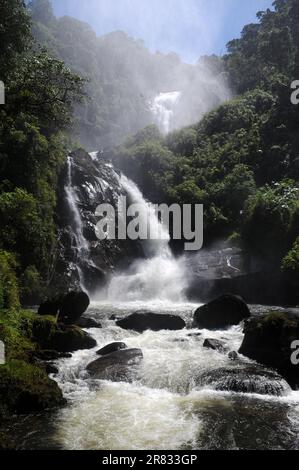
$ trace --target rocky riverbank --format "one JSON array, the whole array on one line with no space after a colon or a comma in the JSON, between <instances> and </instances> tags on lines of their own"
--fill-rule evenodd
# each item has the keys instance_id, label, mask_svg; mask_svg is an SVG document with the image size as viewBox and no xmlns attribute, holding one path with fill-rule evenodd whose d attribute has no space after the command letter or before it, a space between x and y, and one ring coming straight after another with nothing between
<instances>
[{"instance_id":1,"label":"rocky riverbank","mask_svg":"<svg viewBox=\"0 0 299 470\"><path fill-rule=\"evenodd\" d=\"M14 414L26 414L54 408L65 404L65 400L56 382L49 378L48 374L58 372L52 362L62 357L67 357L74 351L96 347L96 341L87 333L75 324L88 307L89 303L88 297L82 292L72 292L58 300L48 302L40 306L39 313L18 309L2 310L0 316L0 338L5 346L5 364L0 366L0 395L1 399L0 412L1 419L5 419Z\"/></svg>"},{"instance_id":2,"label":"rocky riverbank","mask_svg":"<svg viewBox=\"0 0 299 470\"><path fill-rule=\"evenodd\" d=\"M78 364L81 372L77 380L88 389L97 390L101 381L113 384L136 384L145 380L144 373L149 374L148 365L152 348L146 341L156 341L160 344L162 338L175 352L169 355L165 380L172 367L177 368L177 374L182 376L182 382L179 387L180 391L209 389L219 393L251 394L268 397L285 397L291 393L291 388L296 389L299 383L298 366L291 366L290 359L292 353L291 344L299 330L299 317L296 310L288 311L281 309L275 312L249 307L241 298L228 294L224 295L197 309L193 307L192 315L187 317L178 307L175 312L154 310L127 310L127 315L119 315L116 308L113 315L99 318L93 315L93 306L86 312L89 301L84 292L72 292L67 295L41 304L38 312L11 311L0 317L0 332L7 345L7 364L0 367L1 383L1 417L4 421L13 415L25 415L63 407L70 398L68 392L74 385L61 383L61 361L66 364L82 352L82 360ZM184 377L184 355L191 347L193 352L188 378ZM163 377L163 366L156 357L157 364L151 363L153 378L158 372ZM235 343L230 340L231 328L237 328L239 341ZM3 438L2 448L15 446ZM166 380L171 384L175 376ZM240 327L244 323L244 336ZM108 339L98 341L98 336ZM83 325L88 333L77 325Z\"/></svg>"}]
</instances>

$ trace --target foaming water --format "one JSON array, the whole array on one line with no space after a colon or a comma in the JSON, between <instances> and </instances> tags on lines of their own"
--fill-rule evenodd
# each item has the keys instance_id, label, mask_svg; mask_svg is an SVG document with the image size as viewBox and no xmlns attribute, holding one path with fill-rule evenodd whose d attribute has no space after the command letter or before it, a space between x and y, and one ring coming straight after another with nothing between
<instances>
[{"instance_id":1,"label":"foaming water","mask_svg":"<svg viewBox=\"0 0 299 470\"><path fill-rule=\"evenodd\" d=\"M58 432L58 436L66 449L88 449L123 450L146 449L176 449L188 446L194 446L194 441L198 427L198 422L184 407L184 399L180 396L167 391L153 390L142 386L120 383L102 382L101 391L95 394L80 405L64 411L60 420L62 425Z\"/></svg>"},{"instance_id":2,"label":"foaming water","mask_svg":"<svg viewBox=\"0 0 299 470\"><path fill-rule=\"evenodd\" d=\"M245 449L249 448L264 449L270 448L277 449L297 447L297 434L299 427L299 392L291 392L288 396L278 397L215 391L207 386L199 387L194 379L199 374L221 367L228 367L232 365L227 353L210 350L203 347L205 338L212 338L224 341L229 350L238 350L243 339L242 324L223 331L196 330L191 328L193 313L196 305L187 303L153 302L149 303L135 302L128 303L92 303L88 315L102 323L103 328L88 330L97 341L97 347L89 351L77 351L71 358L58 360L59 374L55 377L70 405L62 410L56 423L55 441L64 449L117 449L121 450L152 449ZM124 341L129 348L141 348L145 359L136 367L137 375L132 383L116 383L91 379L86 372L86 366L97 357L96 350L114 341ZM145 309L167 314L178 314L186 321L188 328L178 331L146 331L141 334L119 328L111 318L112 314L119 318L140 309ZM240 362L245 365L253 362L240 356Z\"/></svg>"},{"instance_id":3,"label":"foaming water","mask_svg":"<svg viewBox=\"0 0 299 470\"><path fill-rule=\"evenodd\" d=\"M106 291L99 294L98 298L106 298L111 301L115 302L120 301L124 302L139 301L147 302L151 300L162 301L182 302L184 299L184 292L187 287L187 278L184 266L184 260L175 258L169 246L170 237L167 229L160 221L152 205L146 201L136 184L131 181L122 174L121 180L121 184L128 194L132 202L139 205L143 210L141 215L148 229L150 237L143 242L143 247L147 258L133 263L128 270L115 275L108 286Z\"/></svg>"},{"instance_id":4,"label":"foaming water","mask_svg":"<svg viewBox=\"0 0 299 470\"><path fill-rule=\"evenodd\" d=\"M230 449L258 450L277 449L299 449L299 392L293 391L284 396L259 395L255 393L239 393L215 390L206 383L201 385L195 380L197 375L223 367L233 366L228 357L228 350L238 350L243 338L242 325L220 331L196 330L191 328L193 313L196 305L186 303L178 304L168 302L99 303L93 302L86 315L100 322L103 327L87 330L97 341L97 347L92 350L75 352L71 358L59 359L56 364L60 372L52 377L58 382L68 403L66 407L51 414L41 414L19 419L3 429L6 434L12 434L17 448L26 449L138 450L143 449L157 450ZM130 383L95 380L88 375L85 367L97 358L96 350L114 341L124 341L129 348L138 347L143 350L144 360L137 365ZM141 334L119 328L111 315L121 318L139 309L145 309L167 314L179 314L187 322L187 328L179 331L146 331ZM207 337L223 341L227 347L227 351L219 352L207 349L202 346ZM239 355L239 367L255 364L251 361Z\"/></svg>"}]
</instances>

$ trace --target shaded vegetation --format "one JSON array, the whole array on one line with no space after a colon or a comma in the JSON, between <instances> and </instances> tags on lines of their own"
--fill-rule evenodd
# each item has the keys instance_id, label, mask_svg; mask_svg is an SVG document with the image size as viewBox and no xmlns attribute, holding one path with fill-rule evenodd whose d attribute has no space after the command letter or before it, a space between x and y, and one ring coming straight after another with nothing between
<instances>
[{"instance_id":1,"label":"shaded vegetation","mask_svg":"<svg viewBox=\"0 0 299 470\"><path fill-rule=\"evenodd\" d=\"M0 107L0 217L1 221L0 250L10 253L15 260L15 269L19 279L22 296L29 298L41 296L49 281L55 253L56 237L55 214L57 181L67 153L67 137L62 133L70 128L74 103L82 98L83 80L73 73L60 61L50 56L47 52L36 47L30 36L30 18L23 2L4 0L1 4L1 49L0 76L5 78L6 90L6 105ZM28 278L35 281L30 284Z\"/></svg>"},{"instance_id":2,"label":"shaded vegetation","mask_svg":"<svg viewBox=\"0 0 299 470\"><path fill-rule=\"evenodd\" d=\"M12 413L27 413L61 405L64 401L57 383L49 379L45 370L37 361L36 354L42 346L40 337L36 334L37 330L49 327L53 334L57 330L56 319L39 318L33 313L20 310L20 295L22 302L36 301L45 294L51 273L56 244L56 232L55 215L57 183L67 152L67 133L71 124L74 103L80 101L82 94L83 80L69 70L64 63L53 58L47 51L38 49L31 37L31 21L23 0L2 0L0 7L0 78L5 82L6 104L0 107L0 218L1 222L0 239L0 339L5 344L6 364L0 366L0 417L6 417Z\"/></svg>"}]
</instances>

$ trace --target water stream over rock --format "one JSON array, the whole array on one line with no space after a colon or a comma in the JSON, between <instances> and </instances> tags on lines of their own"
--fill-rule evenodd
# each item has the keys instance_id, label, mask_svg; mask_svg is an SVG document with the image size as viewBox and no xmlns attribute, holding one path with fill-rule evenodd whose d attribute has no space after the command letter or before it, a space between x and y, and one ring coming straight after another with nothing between
<instances>
[{"instance_id":1,"label":"water stream over rock","mask_svg":"<svg viewBox=\"0 0 299 470\"><path fill-rule=\"evenodd\" d=\"M16 446L23 449L102 449L106 450L167 449L299 449L299 392L292 392L284 380L272 372L237 354L243 339L243 324L222 330L214 331L192 328L193 314L198 305L186 301L187 278L184 258L175 258L169 247L169 237L153 210L135 184L124 176L117 175L108 163L102 163L99 171L97 154L91 154L85 165L98 172L92 186L81 192L78 179L74 183L73 160L68 160L68 177L65 191L76 237L79 260L85 259L88 265L100 266L99 253L106 256L106 248L91 235L90 228L95 228L92 212L85 209L103 200L113 201L117 195L126 194L130 200L147 208L146 214L151 228L159 229L163 236L157 240L147 240L141 244L142 257L114 271L107 288L100 287L93 296L93 302L85 315L101 324L103 328L92 328L88 331L98 343L94 349L74 352L71 358L58 359L55 364L59 372L52 376L59 384L69 405L55 413L30 416L16 422L12 431L15 439L21 436ZM143 359L132 365L128 375L121 381L98 379L87 372L88 365L99 358L97 351L113 342L124 342L129 349L142 351ZM145 331L141 333L120 328L116 321L139 311L179 316L186 322L186 328L176 331ZM83 288L87 278L85 269L84 278L80 279ZM229 252L229 269L232 265L232 252ZM221 348L208 348L212 345L221 344ZM100 198L95 194L100 187ZM115 253L119 253L114 243Z\"/></svg>"}]
</instances>

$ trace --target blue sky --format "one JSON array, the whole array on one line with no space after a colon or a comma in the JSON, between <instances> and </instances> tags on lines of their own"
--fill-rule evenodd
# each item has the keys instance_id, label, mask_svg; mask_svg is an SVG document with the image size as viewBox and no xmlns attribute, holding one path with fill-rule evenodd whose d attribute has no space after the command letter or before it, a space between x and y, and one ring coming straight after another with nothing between
<instances>
[{"instance_id":1,"label":"blue sky","mask_svg":"<svg viewBox=\"0 0 299 470\"><path fill-rule=\"evenodd\" d=\"M195 62L201 55L214 53L222 54L226 51L225 46L228 41L239 36L244 25L256 20L256 12L270 8L273 0L52 0L54 11L57 16L69 15L89 23L97 33L101 35L116 30L123 30L133 37L144 40L146 45L153 51L159 50L165 53L172 51L178 53L186 62Z\"/></svg>"}]
</instances>

